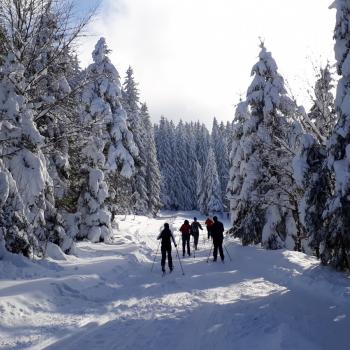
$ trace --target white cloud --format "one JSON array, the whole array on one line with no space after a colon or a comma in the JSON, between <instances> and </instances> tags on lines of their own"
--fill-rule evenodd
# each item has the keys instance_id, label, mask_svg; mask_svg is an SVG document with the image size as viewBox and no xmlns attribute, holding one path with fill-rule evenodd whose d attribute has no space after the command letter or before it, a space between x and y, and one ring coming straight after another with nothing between
<instances>
[{"instance_id":1,"label":"white cloud","mask_svg":"<svg viewBox=\"0 0 350 350\"><path fill-rule=\"evenodd\" d=\"M281 71L303 103L305 100L307 83L313 81L313 73L310 58L318 62L320 56L325 60L333 60L333 44L332 40L335 12L328 9L329 0L187 0L104 0L98 17L91 25L89 29L94 35L86 38L81 47L81 58L84 65L90 62L90 53L98 36L105 36L112 51L111 58L123 77L128 64L134 67L136 80L140 83L141 97L147 101L155 121L162 114L177 121L180 117L186 120L200 119L210 125L214 114L221 120L231 120L234 112L234 103L238 101L239 93L244 95L250 82L250 70L258 54L258 37L265 39L266 46L273 54Z\"/></svg>"}]
</instances>

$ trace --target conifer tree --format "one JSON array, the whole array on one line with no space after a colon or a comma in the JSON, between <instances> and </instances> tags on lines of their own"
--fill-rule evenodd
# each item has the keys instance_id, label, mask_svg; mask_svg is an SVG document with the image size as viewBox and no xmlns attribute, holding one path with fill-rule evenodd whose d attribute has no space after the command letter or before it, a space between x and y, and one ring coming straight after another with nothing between
<instances>
[{"instance_id":1,"label":"conifer tree","mask_svg":"<svg viewBox=\"0 0 350 350\"><path fill-rule=\"evenodd\" d=\"M121 89L118 72L108 58L109 51L104 38L100 38L92 54L94 62L87 69L86 74L89 82L82 95L82 99L84 106L83 123L89 123L93 126L90 139L83 152L85 157L83 167L87 170L82 192L79 202L79 209L82 214L82 223L79 235L83 237L87 237L94 241L106 240L110 239L111 229L110 225L112 216L121 211L124 206L117 192L121 183L121 178L130 179L134 171L134 157L138 157L138 150L133 141L133 136L126 123L126 113L121 104Z\"/></svg>"},{"instance_id":2,"label":"conifer tree","mask_svg":"<svg viewBox=\"0 0 350 350\"><path fill-rule=\"evenodd\" d=\"M314 96L313 105L308 116L310 120L314 125L314 127L318 130L319 134L323 136L326 141L328 139L335 125L337 119L334 102L334 97L332 91L334 87L332 75L330 69L329 63L323 68L320 68L315 85L314 90ZM311 133L315 128L310 128Z\"/></svg>"},{"instance_id":3,"label":"conifer tree","mask_svg":"<svg viewBox=\"0 0 350 350\"><path fill-rule=\"evenodd\" d=\"M348 180L350 171L350 90L349 86L350 76L350 53L348 48L350 45L350 32L349 28L350 18L350 0L335 0L334 5L337 12L334 36L335 40L335 54L337 62L337 72L341 77L338 83L337 90L336 108L339 119L333 131L329 142L328 153L328 164L334 175L335 181L335 187L333 190L333 195L329 197L327 208L324 214L326 221L326 230L322 238L321 253L321 259L324 264L330 264L339 269L350 269L350 218L349 214L350 208L350 184Z\"/></svg>"},{"instance_id":4,"label":"conifer tree","mask_svg":"<svg viewBox=\"0 0 350 350\"><path fill-rule=\"evenodd\" d=\"M234 223L236 221L237 213L239 212L238 208L241 203L240 194L242 190L243 182L243 178L245 161L244 146L243 141L244 129L244 125L249 118L249 115L247 103L244 101L240 101L236 108L235 116L233 124L232 137L232 142L230 158L230 167L229 180L227 188L227 194L230 204L231 219Z\"/></svg>"},{"instance_id":5,"label":"conifer tree","mask_svg":"<svg viewBox=\"0 0 350 350\"><path fill-rule=\"evenodd\" d=\"M226 189L228 181L229 165L228 149L225 128L223 122L219 125L215 117L214 119L211 137L211 142L214 153L216 159L218 172L219 176L219 180L221 185L221 191L222 195L221 195L223 203L226 203Z\"/></svg>"},{"instance_id":6,"label":"conifer tree","mask_svg":"<svg viewBox=\"0 0 350 350\"><path fill-rule=\"evenodd\" d=\"M299 205L299 210L301 217L301 222L305 230L306 239L302 249L307 252L311 247L311 253L314 253L318 258L320 255L320 247L324 230L324 224L323 213L327 200L331 193L333 187L329 170L327 168L326 159L327 155L325 146L319 143L317 139L312 134L306 134L301 138L301 142L299 154L293 159L294 176L299 187L303 192L303 196L300 200Z\"/></svg>"},{"instance_id":7,"label":"conifer tree","mask_svg":"<svg viewBox=\"0 0 350 350\"><path fill-rule=\"evenodd\" d=\"M149 200L147 190L146 180L147 172L146 168L147 158L147 145L146 143L147 137L141 116L140 118L139 93L136 83L134 79L133 70L130 66L126 73L126 77L123 84L122 97L122 103L125 110L126 110L128 123L129 127L133 134L135 143L139 150L139 154L136 160L136 166L135 173L131 181L133 204L134 210L136 214L146 214L148 211L148 204Z\"/></svg>"},{"instance_id":8,"label":"conifer tree","mask_svg":"<svg viewBox=\"0 0 350 350\"><path fill-rule=\"evenodd\" d=\"M197 122L194 126L194 136L196 144L196 157L202 169L204 169L207 161L207 158L210 146L210 136L209 132L204 124Z\"/></svg>"},{"instance_id":9,"label":"conifer tree","mask_svg":"<svg viewBox=\"0 0 350 350\"><path fill-rule=\"evenodd\" d=\"M146 172L146 181L148 204L148 211L155 216L161 207L160 196L160 187L161 177L157 158L157 154L155 142L154 130L150 120L147 106L144 102L141 106L140 114L140 118L142 119L146 134L146 142L145 142L147 151Z\"/></svg>"},{"instance_id":10,"label":"conifer tree","mask_svg":"<svg viewBox=\"0 0 350 350\"><path fill-rule=\"evenodd\" d=\"M175 153L174 149L175 145L175 134L174 125L167 120L162 116L155 136L157 152L157 156L159 164L161 175L161 190L160 194L161 198L161 203L165 209L176 209L175 196L175 170L174 157Z\"/></svg>"},{"instance_id":11,"label":"conifer tree","mask_svg":"<svg viewBox=\"0 0 350 350\"><path fill-rule=\"evenodd\" d=\"M57 209L59 206L55 200L64 193L67 181L67 144L62 136L64 132L62 128L68 112L72 110L70 103L72 92L64 76L66 67L65 58L70 53L72 45L86 23L79 23L76 27L67 25L71 18L71 13L64 2L59 4L52 1L33 0L29 4L17 1L0 6L1 25L3 32L1 48L3 56L3 63L8 66L3 70L8 72L14 69L11 74L17 79L10 79L16 95L21 102L17 112L28 116L28 122L24 129L31 132L32 141L23 144L23 148L18 149L18 153L30 151L33 156L27 164L34 163L30 167L36 174L28 177L37 180L37 185L20 184L20 178L29 166L17 167L16 174L8 168L9 164L8 159L3 160L5 167L9 170L23 201L25 215L29 226L28 230L33 232L32 246L37 254L45 254L45 247L49 241L58 244L66 253L72 249L72 237L62 228L66 225ZM31 195L25 194L29 187L33 187ZM27 204L31 209L31 214L26 209ZM41 137L34 136L37 131ZM28 204L27 200L36 202ZM29 125L34 122L34 126Z\"/></svg>"},{"instance_id":12,"label":"conifer tree","mask_svg":"<svg viewBox=\"0 0 350 350\"><path fill-rule=\"evenodd\" d=\"M244 164L241 164L243 182L239 198L240 203L233 216L235 221L233 222L235 235L242 239L243 244L256 243L261 242L265 248L274 249L285 247L295 248L301 235L298 215L297 198L293 192L295 185L292 175L292 162L294 135L300 131L298 126L291 122L289 115L293 113L294 104L286 94L283 79L277 72L277 66L271 55L262 43L258 63L253 67L252 74L254 78L247 92L247 102L250 109L251 116L245 123L241 142L244 154Z\"/></svg>"},{"instance_id":13,"label":"conifer tree","mask_svg":"<svg viewBox=\"0 0 350 350\"><path fill-rule=\"evenodd\" d=\"M324 224L323 213L327 200L331 194L333 185L331 174L327 168L326 147L330 134L334 127L337 118L335 112L334 99L332 91L333 87L333 81L330 70L329 63L324 68L320 68L314 90L314 94L313 105L309 114L305 116L303 122L309 134L305 134L302 138L300 144L300 149L293 162L294 170L294 176L299 187L302 197L299 202L299 210L306 237L303 241L303 250L310 251L319 257L319 252L324 232Z\"/></svg>"},{"instance_id":14,"label":"conifer tree","mask_svg":"<svg viewBox=\"0 0 350 350\"><path fill-rule=\"evenodd\" d=\"M213 149L211 147L209 150L207 162L204 173L202 184L202 188L200 200L201 205L200 210L204 214L206 215L223 212L223 205L221 195L221 186L217 170L216 161Z\"/></svg>"}]
</instances>

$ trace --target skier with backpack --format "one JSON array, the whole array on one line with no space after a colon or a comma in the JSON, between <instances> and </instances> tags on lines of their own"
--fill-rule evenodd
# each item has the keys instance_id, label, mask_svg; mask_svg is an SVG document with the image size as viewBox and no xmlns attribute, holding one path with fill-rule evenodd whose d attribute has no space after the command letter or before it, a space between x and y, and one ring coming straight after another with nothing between
<instances>
[{"instance_id":1,"label":"skier with backpack","mask_svg":"<svg viewBox=\"0 0 350 350\"><path fill-rule=\"evenodd\" d=\"M209 218L211 217L208 217L205 222L205 224L207 229L208 237L208 241L211 237L211 226L212 226L214 222Z\"/></svg>"},{"instance_id":2,"label":"skier with backpack","mask_svg":"<svg viewBox=\"0 0 350 350\"><path fill-rule=\"evenodd\" d=\"M183 258L185 255L185 249L187 245L187 252L188 256L191 256L190 249L190 243L191 227L188 220L185 220L183 225L181 226L180 231L182 234L182 242L183 254Z\"/></svg>"},{"instance_id":3,"label":"skier with backpack","mask_svg":"<svg viewBox=\"0 0 350 350\"><path fill-rule=\"evenodd\" d=\"M217 259L217 255L219 249L220 256L223 263L224 261L223 244L224 234L223 236L224 231L224 227L222 222L218 221L218 218L214 215L213 220L214 222L211 227L211 233L213 241L214 250L213 251L213 259L214 263Z\"/></svg>"},{"instance_id":4,"label":"skier with backpack","mask_svg":"<svg viewBox=\"0 0 350 350\"><path fill-rule=\"evenodd\" d=\"M198 222L196 217L194 217L194 221L191 224L191 234L193 235L194 239L194 249L197 250L198 248L199 233L199 229L202 230L204 230L203 229L200 223Z\"/></svg>"},{"instance_id":5,"label":"skier with backpack","mask_svg":"<svg viewBox=\"0 0 350 350\"><path fill-rule=\"evenodd\" d=\"M171 239L173 242L175 247L177 247L174 236L169 227L169 223L164 223L164 228L159 235L158 234L157 240L161 239L161 252L162 254L161 265L163 273L165 273L165 268L166 256L168 256L168 265L171 273L173 269L173 265L171 251Z\"/></svg>"}]
</instances>

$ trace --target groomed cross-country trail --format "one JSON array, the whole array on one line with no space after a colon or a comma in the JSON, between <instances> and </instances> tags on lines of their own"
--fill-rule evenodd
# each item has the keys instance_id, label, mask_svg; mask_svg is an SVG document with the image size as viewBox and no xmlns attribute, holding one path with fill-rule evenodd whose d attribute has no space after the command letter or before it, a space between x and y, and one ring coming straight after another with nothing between
<instances>
[{"instance_id":1,"label":"groomed cross-country trail","mask_svg":"<svg viewBox=\"0 0 350 350\"><path fill-rule=\"evenodd\" d=\"M182 275L176 252L173 247L174 272L162 278L159 251L152 273L151 268L158 243L156 238L164 222L169 222L177 241L180 235L177 230L185 219L191 220L195 214L202 223L204 219L198 213L178 212L164 212L160 217L154 219L138 216L119 217L113 244L93 244L86 241L77 243L76 256L64 256L59 251L49 254L55 258L32 261L13 255L0 263L0 349L101 350L140 350L165 350L294 349L335 349L342 344L344 350L349 343L350 331L350 276L320 266L315 258L301 253L283 250L267 251L257 247L242 247L238 240L226 239L225 244L232 258L231 262L226 254L226 262L206 263L210 247L205 231L201 231L198 250L195 257L182 258L181 243L179 247L185 276ZM228 222L224 221L225 227L229 229Z\"/></svg>"}]
</instances>

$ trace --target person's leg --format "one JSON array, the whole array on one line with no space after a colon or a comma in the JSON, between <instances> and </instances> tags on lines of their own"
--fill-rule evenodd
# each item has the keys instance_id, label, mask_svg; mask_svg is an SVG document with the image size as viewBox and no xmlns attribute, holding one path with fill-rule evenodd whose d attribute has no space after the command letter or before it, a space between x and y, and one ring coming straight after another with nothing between
<instances>
[{"instance_id":1,"label":"person's leg","mask_svg":"<svg viewBox=\"0 0 350 350\"><path fill-rule=\"evenodd\" d=\"M161 263L162 270L164 273L165 269L166 253L166 249L163 247L161 247L161 252L162 254Z\"/></svg>"},{"instance_id":2,"label":"person's leg","mask_svg":"<svg viewBox=\"0 0 350 350\"><path fill-rule=\"evenodd\" d=\"M214 245L213 252L213 256L215 262L217 259L217 257L218 245L216 241L213 241L213 247Z\"/></svg>"},{"instance_id":3,"label":"person's leg","mask_svg":"<svg viewBox=\"0 0 350 350\"><path fill-rule=\"evenodd\" d=\"M190 236L187 240L187 252L189 256L191 255L190 248Z\"/></svg>"},{"instance_id":4,"label":"person's leg","mask_svg":"<svg viewBox=\"0 0 350 350\"><path fill-rule=\"evenodd\" d=\"M186 244L186 240L183 236L182 238L182 242L183 254L183 258L185 255L185 250Z\"/></svg>"},{"instance_id":5,"label":"person's leg","mask_svg":"<svg viewBox=\"0 0 350 350\"><path fill-rule=\"evenodd\" d=\"M171 251L171 247L169 247L167 251L168 255L168 265L171 272L173 269L173 265Z\"/></svg>"},{"instance_id":6,"label":"person's leg","mask_svg":"<svg viewBox=\"0 0 350 350\"><path fill-rule=\"evenodd\" d=\"M223 246L223 241L221 241L219 245L219 250L220 256L222 261L224 261L224 257Z\"/></svg>"},{"instance_id":7,"label":"person's leg","mask_svg":"<svg viewBox=\"0 0 350 350\"><path fill-rule=\"evenodd\" d=\"M196 251L197 249L199 237L199 234L195 234L194 237L194 244Z\"/></svg>"}]
</instances>

